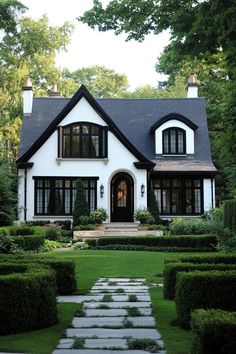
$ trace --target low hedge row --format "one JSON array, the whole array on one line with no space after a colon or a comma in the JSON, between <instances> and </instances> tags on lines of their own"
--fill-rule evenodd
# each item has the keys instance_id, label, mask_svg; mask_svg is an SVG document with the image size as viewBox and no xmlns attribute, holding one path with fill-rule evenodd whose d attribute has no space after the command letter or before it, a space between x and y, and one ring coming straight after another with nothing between
<instances>
[{"instance_id":1,"label":"low hedge row","mask_svg":"<svg viewBox=\"0 0 236 354\"><path fill-rule=\"evenodd\" d=\"M138 251L159 252L202 252L207 251L205 252L213 251L207 247L205 248L178 247L156 247L141 245L131 245L127 244L123 245L117 244L113 244L115 245L94 246L90 246L90 248L98 250L115 250L134 251Z\"/></svg>"},{"instance_id":2,"label":"low hedge row","mask_svg":"<svg viewBox=\"0 0 236 354\"><path fill-rule=\"evenodd\" d=\"M218 353L225 354L234 354L236 349L236 312L228 312L220 310L204 310L196 310L192 313L191 326L192 343L191 354L214 354Z\"/></svg>"},{"instance_id":3,"label":"low hedge row","mask_svg":"<svg viewBox=\"0 0 236 354\"><path fill-rule=\"evenodd\" d=\"M232 264L236 264L236 253L228 253L226 254L216 254L208 255L190 256L186 256L175 258L168 258L168 256L165 260L165 264L170 263L177 263L181 262L186 263L212 263L219 263Z\"/></svg>"},{"instance_id":4,"label":"low hedge row","mask_svg":"<svg viewBox=\"0 0 236 354\"><path fill-rule=\"evenodd\" d=\"M101 238L97 240L97 246L102 246L118 244L121 245L142 245L150 247L163 247L192 248L196 248L200 249L202 248L210 250L214 250L216 245L216 236L207 235L208 236L163 236L159 237L155 236L133 236L128 237L124 236L120 237L111 237Z\"/></svg>"},{"instance_id":5,"label":"low hedge row","mask_svg":"<svg viewBox=\"0 0 236 354\"><path fill-rule=\"evenodd\" d=\"M37 267L27 264L23 265L13 264L5 264L0 266L0 335L11 334L36 329L44 328L56 324L57 322L56 289L56 282L54 272L48 268Z\"/></svg>"},{"instance_id":6,"label":"low hedge row","mask_svg":"<svg viewBox=\"0 0 236 354\"><path fill-rule=\"evenodd\" d=\"M177 275L176 290L176 294L175 298L177 319L178 323L184 328L190 328L190 323L191 311L197 309L212 309L210 308L220 309L228 311L236 311L236 271L196 271L194 272L181 272Z\"/></svg>"},{"instance_id":7,"label":"low hedge row","mask_svg":"<svg viewBox=\"0 0 236 354\"><path fill-rule=\"evenodd\" d=\"M6 256L1 256L0 261L1 263L6 262L16 263L19 265L22 263L27 263L39 265L45 265L50 267L54 271L56 275L57 291L59 295L69 295L73 293L76 289L76 284L75 265L74 261L69 259L64 260L46 257L40 257L37 255L24 256L4 255Z\"/></svg>"},{"instance_id":8,"label":"low hedge row","mask_svg":"<svg viewBox=\"0 0 236 354\"><path fill-rule=\"evenodd\" d=\"M217 270L221 271L226 270L235 270L236 272L236 264L207 264L201 263L203 264L183 263L168 263L170 264L166 264L164 270L163 274L164 280L164 297L171 300L174 299L175 295L175 291L177 275L181 272L191 272L196 270L198 271Z\"/></svg>"}]
</instances>

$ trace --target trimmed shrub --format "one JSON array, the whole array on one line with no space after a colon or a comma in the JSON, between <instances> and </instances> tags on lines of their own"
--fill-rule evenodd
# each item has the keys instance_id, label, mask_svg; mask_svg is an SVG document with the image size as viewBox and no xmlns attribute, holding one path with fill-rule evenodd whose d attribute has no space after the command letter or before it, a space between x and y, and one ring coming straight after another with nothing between
<instances>
[{"instance_id":1,"label":"trimmed shrub","mask_svg":"<svg viewBox=\"0 0 236 354\"><path fill-rule=\"evenodd\" d=\"M232 200L229 200L225 201L224 206L224 227L227 228L228 228L234 232L236 232L236 199Z\"/></svg>"},{"instance_id":2,"label":"trimmed shrub","mask_svg":"<svg viewBox=\"0 0 236 354\"><path fill-rule=\"evenodd\" d=\"M170 264L166 264L164 270L163 274L164 278L164 297L171 300L174 299L175 295L175 291L177 274L181 272L191 272L196 270L200 271L215 270L221 270L219 271L228 270L235 270L236 272L236 264L207 264L179 263L168 263Z\"/></svg>"},{"instance_id":3,"label":"trimmed shrub","mask_svg":"<svg viewBox=\"0 0 236 354\"><path fill-rule=\"evenodd\" d=\"M218 263L235 264L236 262L236 253L231 253L233 254L221 254L207 255L191 256L187 256L175 258L166 258L165 260L165 264L170 263L180 263L178 262L187 263Z\"/></svg>"},{"instance_id":4,"label":"trimmed shrub","mask_svg":"<svg viewBox=\"0 0 236 354\"><path fill-rule=\"evenodd\" d=\"M191 330L192 341L191 354L214 354L218 353L225 354L234 354L236 347L236 312L228 312L220 310L203 310L201 309L193 311L192 315L191 324Z\"/></svg>"},{"instance_id":5,"label":"trimmed shrub","mask_svg":"<svg viewBox=\"0 0 236 354\"><path fill-rule=\"evenodd\" d=\"M13 236L18 236L18 235L22 236L29 235L33 235L35 233L33 228L32 228L28 226L13 226L9 228L10 235Z\"/></svg>"},{"instance_id":6,"label":"trimmed shrub","mask_svg":"<svg viewBox=\"0 0 236 354\"><path fill-rule=\"evenodd\" d=\"M71 220L56 220L51 224L55 224L54 223L62 227L60 228L63 230L71 230L72 223Z\"/></svg>"},{"instance_id":7,"label":"trimmed shrub","mask_svg":"<svg viewBox=\"0 0 236 354\"><path fill-rule=\"evenodd\" d=\"M208 224L204 219L196 218L174 218L170 224L169 229L172 235L195 235L208 234L209 232L209 228Z\"/></svg>"},{"instance_id":8,"label":"trimmed shrub","mask_svg":"<svg viewBox=\"0 0 236 354\"><path fill-rule=\"evenodd\" d=\"M198 309L212 309L210 308L220 309L228 311L236 311L236 272L230 271L201 271L203 272L196 271L192 272L181 272L177 275L176 290L176 294L175 298L177 319L178 323L184 328L189 328L190 324L191 311Z\"/></svg>"},{"instance_id":9,"label":"trimmed shrub","mask_svg":"<svg viewBox=\"0 0 236 354\"><path fill-rule=\"evenodd\" d=\"M85 239L85 241L89 246L90 247L96 247L97 245L97 239Z\"/></svg>"},{"instance_id":10,"label":"trimmed shrub","mask_svg":"<svg viewBox=\"0 0 236 354\"><path fill-rule=\"evenodd\" d=\"M25 266L16 264L14 265L4 265L0 265L0 274L1 272L1 268L5 275L0 275L0 291L1 295L0 300L0 335L11 334L36 329L44 328L53 325L57 323L56 290L55 274L49 269L37 267L33 267L27 264ZM9 273L5 274L8 268Z\"/></svg>"},{"instance_id":11,"label":"trimmed shrub","mask_svg":"<svg viewBox=\"0 0 236 354\"><path fill-rule=\"evenodd\" d=\"M14 237L5 236L1 236L0 239L0 254L7 254L19 252L21 250L23 250L24 246L24 240L22 236L15 237L16 239L15 241Z\"/></svg>"},{"instance_id":12,"label":"trimmed shrub","mask_svg":"<svg viewBox=\"0 0 236 354\"><path fill-rule=\"evenodd\" d=\"M42 226L50 224L52 222L49 220L33 220L29 221L26 221L25 224L29 226Z\"/></svg>"},{"instance_id":13,"label":"trimmed shrub","mask_svg":"<svg viewBox=\"0 0 236 354\"><path fill-rule=\"evenodd\" d=\"M152 236L135 236L129 237L123 236L121 237L110 237L102 238L98 239L97 244L98 246L117 245L142 245L150 247L162 247L167 248L171 247L180 248L190 248L195 249L193 248L208 250L214 250L216 243L216 236L174 236L176 237L170 236L171 237L165 236L160 237Z\"/></svg>"},{"instance_id":14,"label":"trimmed shrub","mask_svg":"<svg viewBox=\"0 0 236 354\"><path fill-rule=\"evenodd\" d=\"M75 227L74 230L75 231L91 230L95 230L96 228L96 226L92 224L82 224L80 225Z\"/></svg>"},{"instance_id":15,"label":"trimmed shrub","mask_svg":"<svg viewBox=\"0 0 236 354\"><path fill-rule=\"evenodd\" d=\"M49 240L57 241L62 237L61 226L60 226L57 224L48 224L50 225L45 225L45 238Z\"/></svg>"},{"instance_id":16,"label":"trimmed shrub","mask_svg":"<svg viewBox=\"0 0 236 354\"><path fill-rule=\"evenodd\" d=\"M105 222L108 217L106 210L107 209L102 208L98 208L96 209L90 213L90 216L95 224L101 224L103 220Z\"/></svg>"},{"instance_id":17,"label":"trimmed shrub","mask_svg":"<svg viewBox=\"0 0 236 354\"><path fill-rule=\"evenodd\" d=\"M26 251L39 251L42 246L44 245L45 241L45 237L42 235L31 235L27 236L23 236L24 242L24 248L22 248ZM14 239L16 243L19 237L15 237Z\"/></svg>"},{"instance_id":18,"label":"trimmed shrub","mask_svg":"<svg viewBox=\"0 0 236 354\"><path fill-rule=\"evenodd\" d=\"M79 218L81 216L89 216L89 212L88 203L87 203L85 194L83 181L80 179L79 178L76 182L76 196L74 204L73 219L73 226L77 226L80 223Z\"/></svg>"},{"instance_id":19,"label":"trimmed shrub","mask_svg":"<svg viewBox=\"0 0 236 354\"><path fill-rule=\"evenodd\" d=\"M148 209L154 219L154 221L156 224L160 222L159 212L158 210L158 206L155 195L153 189L151 189L148 193Z\"/></svg>"},{"instance_id":20,"label":"trimmed shrub","mask_svg":"<svg viewBox=\"0 0 236 354\"><path fill-rule=\"evenodd\" d=\"M73 293L76 289L75 265L74 261L69 259L65 260L52 258L44 256L34 255L20 255L18 256L9 255L5 256L1 256L0 264L7 262L16 263L22 264L21 263L39 264L43 266L48 266L55 272L56 276L57 289L59 295L68 295Z\"/></svg>"}]
</instances>

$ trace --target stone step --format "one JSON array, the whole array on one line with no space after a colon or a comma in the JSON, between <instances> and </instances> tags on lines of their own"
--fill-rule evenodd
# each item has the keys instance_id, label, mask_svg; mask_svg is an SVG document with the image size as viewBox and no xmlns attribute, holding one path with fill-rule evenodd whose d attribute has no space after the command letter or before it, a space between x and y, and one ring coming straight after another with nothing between
<instances>
[{"instance_id":1,"label":"stone step","mask_svg":"<svg viewBox=\"0 0 236 354\"><path fill-rule=\"evenodd\" d=\"M140 317L75 317L72 322L72 326L75 328L87 328L96 326L101 327L107 326L108 327L118 326L122 326L124 322L124 320L132 323L133 327L151 327L155 328L155 319L151 316L144 316Z\"/></svg>"},{"instance_id":2,"label":"stone step","mask_svg":"<svg viewBox=\"0 0 236 354\"><path fill-rule=\"evenodd\" d=\"M100 278L96 281L98 282L102 282L107 281L111 282L112 281L125 282L136 281L140 282L144 282L147 280L144 278Z\"/></svg>"},{"instance_id":3,"label":"stone step","mask_svg":"<svg viewBox=\"0 0 236 354\"><path fill-rule=\"evenodd\" d=\"M137 229L139 227L140 223L136 222L114 222L110 223L104 223L103 226L106 229L104 230L115 229L128 229L132 228Z\"/></svg>"},{"instance_id":4,"label":"stone step","mask_svg":"<svg viewBox=\"0 0 236 354\"><path fill-rule=\"evenodd\" d=\"M123 308L130 307L138 307L139 309L142 308L150 308L150 302L130 302L126 301L122 302L120 301L118 302L113 301L109 302L84 302L84 309L96 309L100 307L101 306L107 306L111 309Z\"/></svg>"},{"instance_id":5,"label":"stone step","mask_svg":"<svg viewBox=\"0 0 236 354\"><path fill-rule=\"evenodd\" d=\"M113 329L107 328L80 328L79 330L76 328L70 328L66 330L66 334L68 338L80 337L83 338L93 338L93 337L106 339L109 338L114 338L118 339L130 337L138 339L144 338L148 338L156 340L158 340L161 338L160 334L156 329L136 328Z\"/></svg>"},{"instance_id":6,"label":"stone step","mask_svg":"<svg viewBox=\"0 0 236 354\"><path fill-rule=\"evenodd\" d=\"M120 285L108 285L105 287L101 285L94 285L91 290L92 291L96 290L100 290L104 291L104 287L106 291L112 290L116 290L121 288L127 291L133 291L133 290L137 291L144 290L148 290L148 286L142 285L127 285L124 284Z\"/></svg>"},{"instance_id":7,"label":"stone step","mask_svg":"<svg viewBox=\"0 0 236 354\"><path fill-rule=\"evenodd\" d=\"M140 286L145 286L143 282L129 282L115 281L112 281L108 282L96 282L94 285L94 287L102 287L117 286L121 287L123 286L127 287Z\"/></svg>"},{"instance_id":8,"label":"stone step","mask_svg":"<svg viewBox=\"0 0 236 354\"><path fill-rule=\"evenodd\" d=\"M103 317L128 316L128 313L126 309L86 309L85 311L86 317ZM149 308L139 308L140 314L141 312L140 321L142 317L143 316L151 316L152 314L152 310Z\"/></svg>"},{"instance_id":9,"label":"stone step","mask_svg":"<svg viewBox=\"0 0 236 354\"><path fill-rule=\"evenodd\" d=\"M57 349L53 351L52 354L150 354L152 353L147 351L141 350L119 350L101 349L76 349L70 350L72 349L68 349L60 350L62 349ZM159 353L157 354L165 354L167 353L163 350L161 350L157 352ZM5 354L10 354L8 353L2 353ZM17 353L12 353L15 354Z\"/></svg>"},{"instance_id":10,"label":"stone step","mask_svg":"<svg viewBox=\"0 0 236 354\"><path fill-rule=\"evenodd\" d=\"M96 293L99 295L74 295L62 296L58 296L58 302L67 303L81 303L85 301L88 302L101 302L103 299L104 295L110 295L105 293L104 294ZM128 294L120 295L114 295L114 293L112 293L112 300L115 302L121 302L128 301L129 296ZM138 302L143 301L150 301L150 297L147 293L147 295L139 295L141 294L137 295L136 294Z\"/></svg>"},{"instance_id":11,"label":"stone step","mask_svg":"<svg viewBox=\"0 0 236 354\"><path fill-rule=\"evenodd\" d=\"M103 293L104 295L104 290L107 292L105 293L120 294L131 294L142 295L140 294L146 295L148 294L148 290L138 290L134 288L132 289L130 288L126 289L122 287L118 287L119 289L123 289L125 291L123 292L117 292L116 293L117 289L103 289L94 290L92 289L90 293L91 295Z\"/></svg>"}]
</instances>

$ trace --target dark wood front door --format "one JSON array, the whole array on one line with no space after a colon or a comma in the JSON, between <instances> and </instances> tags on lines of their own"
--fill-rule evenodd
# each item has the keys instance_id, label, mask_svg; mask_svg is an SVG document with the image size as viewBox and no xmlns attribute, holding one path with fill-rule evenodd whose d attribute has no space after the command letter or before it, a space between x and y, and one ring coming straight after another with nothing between
<instances>
[{"instance_id":1,"label":"dark wood front door","mask_svg":"<svg viewBox=\"0 0 236 354\"><path fill-rule=\"evenodd\" d=\"M126 222L133 221L133 210L134 212L133 203L133 179L129 174L125 173L117 173L113 178L111 184L111 221L115 222Z\"/></svg>"}]
</instances>

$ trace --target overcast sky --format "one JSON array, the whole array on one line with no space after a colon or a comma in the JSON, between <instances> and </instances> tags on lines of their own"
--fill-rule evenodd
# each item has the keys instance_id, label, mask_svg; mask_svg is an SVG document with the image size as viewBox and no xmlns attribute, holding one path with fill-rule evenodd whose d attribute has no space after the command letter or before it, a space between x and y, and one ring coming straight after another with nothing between
<instances>
[{"instance_id":1,"label":"overcast sky","mask_svg":"<svg viewBox=\"0 0 236 354\"><path fill-rule=\"evenodd\" d=\"M168 34L164 33L158 36L149 35L144 42L140 43L133 41L125 42L125 35L115 36L112 31L106 32L99 32L91 29L86 25L78 23L79 22L75 19L92 6L92 0L21 0L21 2L27 6L30 10L25 14L37 19L46 13L51 24L56 25L61 25L66 21L70 21L76 26L67 52L58 55L57 62L58 66L62 67L66 67L72 70L79 68L97 65L103 65L114 70L118 73L127 75L129 80L131 90L143 85L148 84L156 86L159 80L164 78L155 72L155 65L157 58L168 43ZM102 0L102 3L107 4L109 0Z\"/></svg>"}]
</instances>

